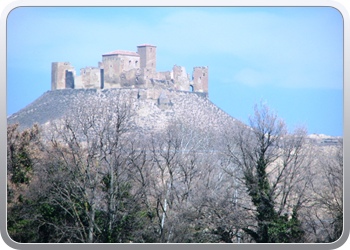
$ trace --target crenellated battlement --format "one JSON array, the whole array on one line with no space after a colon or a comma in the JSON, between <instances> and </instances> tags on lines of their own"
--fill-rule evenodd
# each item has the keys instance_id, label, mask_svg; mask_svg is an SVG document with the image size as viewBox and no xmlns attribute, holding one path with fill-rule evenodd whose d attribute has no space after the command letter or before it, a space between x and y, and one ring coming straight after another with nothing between
<instances>
[{"instance_id":1,"label":"crenellated battlement","mask_svg":"<svg viewBox=\"0 0 350 250\"><path fill-rule=\"evenodd\" d=\"M174 65L172 71L156 72L156 59L157 47L149 44L137 45L137 52L119 50L103 54L101 62L98 62L98 67L87 67L80 69L80 75L77 76L74 67L71 66L69 62L52 62L52 77L51 90L62 89L97 89L120 88L164 89L169 89L185 91L201 92L208 94L208 67L194 67L192 76L188 73L184 67Z\"/></svg>"}]
</instances>

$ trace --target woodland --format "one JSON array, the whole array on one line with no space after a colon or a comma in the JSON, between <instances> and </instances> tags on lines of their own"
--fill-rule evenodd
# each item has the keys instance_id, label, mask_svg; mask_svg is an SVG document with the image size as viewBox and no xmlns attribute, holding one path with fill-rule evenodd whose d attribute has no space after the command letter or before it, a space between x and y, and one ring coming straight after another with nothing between
<instances>
[{"instance_id":1,"label":"woodland","mask_svg":"<svg viewBox=\"0 0 350 250\"><path fill-rule=\"evenodd\" d=\"M299 126L289 129L284 121L264 103L256 104L248 124L242 123L216 130L205 129L190 119L174 119L161 130L145 134L140 133L134 121L136 114L129 98L106 98L93 103L80 100L78 107L71 111L70 115L44 126L35 125L30 128L20 131L17 124L7 125L7 232L14 241L24 243L252 243L316 243L334 242L341 236L343 227L343 144L341 139L337 144L322 146L307 136L306 126Z\"/></svg>"}]
</instances>

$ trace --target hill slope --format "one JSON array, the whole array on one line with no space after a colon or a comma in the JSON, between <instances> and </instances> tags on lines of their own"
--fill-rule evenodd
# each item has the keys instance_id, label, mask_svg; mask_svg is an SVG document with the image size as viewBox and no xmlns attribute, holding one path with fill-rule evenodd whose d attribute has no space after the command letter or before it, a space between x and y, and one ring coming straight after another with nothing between
<instances>
[{"instance_id":1,"label":"hill slope","mask_svg":"<svg viewBox=\"0 0 350 250\"><path fill-rule=\"evenodd\" d=\"M20 130L30 127L36 122L42 125L47 124L51 121L58 119L70 114L73 109L77 108L76 99L93 102L104 96L115 96L116 99L120 93L131 96L134 108L137 114L136 121L137 125L145 132L162 128L172 119L190 120L204 129L208 127L220 130L226 126L232 125L238 121L223 111L210 101L206 94L192 92L180 91L165 89L159 90L161 94L159 99L146 98L142 92L147 91L140 89L109 89L101 90L91 89L83 90L64 89L60 90L48 91L36 100L16 113L8 117L7 122L10 124L19 123Z\"/></svg>"}]
</instances>

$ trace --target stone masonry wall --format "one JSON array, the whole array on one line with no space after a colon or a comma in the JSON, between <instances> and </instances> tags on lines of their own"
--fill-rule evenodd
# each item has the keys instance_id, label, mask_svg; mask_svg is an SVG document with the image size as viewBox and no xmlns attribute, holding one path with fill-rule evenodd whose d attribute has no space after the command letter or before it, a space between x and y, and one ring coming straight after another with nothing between
<instances>
[{"instance_id":1,"label":"stone masonry wall","mask_svg":"<svg viewBox=\"0 0 350 250\"><path fill-rule=\"evenodd\" d=\"M208 93L208 67L194 67L192 81L190 74L187 74L185 68L175 64L172 71L156 72L156 57L157 47L149 44L144 44L137 47L137 52L123 51L115 51L102 55L102 62L98 62L98 67L85 67L80 70L80 75L76 76L74 68L70 66L70 63L64 62L56 62L52 63L52 90L70 88L81 89L79 88L88 89L93 88L97 89L122 88L138 88L161 89L169 89L185 91L190 91ZM159 98L160 93L159 89L146 94L147 98L155 99Z\"/></svg>"},{"instance_id":2,"label":"stone masonry wall","mask_svg":"<svg viewBox=\"0 0 350 250\"><path fill-rule=\"evenodd\" d=\"M71 72L72 72L74 78L76 74L74 67L71 66L69 62L54 62L53 64L52 62L52 66L51 75L52 73L51 80L51 88L52 90L59 89L65 89L66 87L66 71Z\"/></svg>"}]
</instances>

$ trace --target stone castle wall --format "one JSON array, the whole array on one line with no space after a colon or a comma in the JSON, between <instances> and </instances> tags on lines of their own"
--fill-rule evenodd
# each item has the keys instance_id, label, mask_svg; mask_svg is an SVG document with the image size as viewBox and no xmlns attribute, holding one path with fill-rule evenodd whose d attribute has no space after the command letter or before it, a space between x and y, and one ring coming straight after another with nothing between
<instances>
[{"instance_id":1,"label":"stone castle wall","mask_svg":"<svg viewBox=\"0 0 350 250\"><path fill-rule=\"evenodd\" d=\"M72 75L73 79L75 78L75 71L74 67L71 66L69 62L55 62L53 63L52 64L52 72L51 89L59 89L72 88L76 88L71 83L71 79L70 75Z\"/></svg>"},{"instance_id":2,"label":"stone castle wall","mask_svg":"<svg viewBox=\"0 0 350 250\"><path fill-rule=\"evenodd\" d=\"M121 88L134 88L147 89L145 96L152 99L158 99L161 91L153 89L171 89L175 90L201 92L208 94L208 67L194 67L192 80L190 74L186 72L186 68L175 65L171 71L159 72L156 71L156 57L157 47L149 44L137 45L137 52L125 51L115 51L108 53L102 55L102 62L98 62L98 67L87 67L80 69L80 75L76 76L75 68L71 66L69 62L56 62L52 63L52 75L51 88L52 90L69 88L74 89L98 89Z\"/></svg>"}]
</instances>

